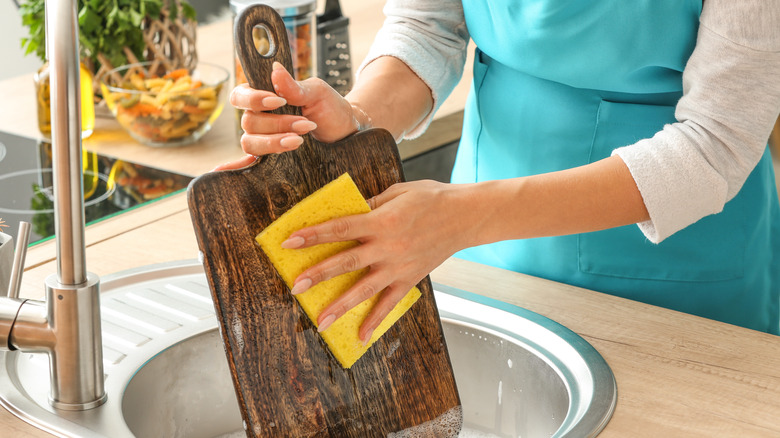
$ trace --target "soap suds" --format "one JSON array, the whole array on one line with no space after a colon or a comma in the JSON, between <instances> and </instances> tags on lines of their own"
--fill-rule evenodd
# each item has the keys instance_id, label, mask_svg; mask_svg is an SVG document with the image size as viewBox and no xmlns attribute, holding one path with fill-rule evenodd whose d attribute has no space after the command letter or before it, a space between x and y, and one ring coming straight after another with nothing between
<instances>
[{"instance_id":1,"label":"soap suds","mask_svg":"<svg viewBox=\"0 0 780 438\"><path fill-rule=\"evenodd\" d=\"M456 432L461 430L462 426L463 416L462 406L458 406L451 409L434 419L421 424L401 431L388 434L387 438L415 438L438 437L454 437Z\"/></svg>"},{"instance_id":2,"label":"soap suds","mask_svg":"<svg viewBox=\"0 0 780 438\"><path fill-rule=\"evenodd\" d=\"M236 314L234 314L232 320L232 329L233 335L239 349L239 354L243 354L243 350L245 345L245 342L243 338L243 333L241 321L240 317Z\"/></svg>"}]
</instances>

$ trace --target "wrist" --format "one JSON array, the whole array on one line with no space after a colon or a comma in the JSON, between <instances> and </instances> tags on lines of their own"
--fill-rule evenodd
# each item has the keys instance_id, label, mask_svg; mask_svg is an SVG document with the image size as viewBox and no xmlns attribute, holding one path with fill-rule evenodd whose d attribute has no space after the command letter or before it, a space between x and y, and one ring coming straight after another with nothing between
<instances>
[{"instance_id":1,"label":"wrist","mask_svg":"<svg viewBox=\"0 0 780 438\"><path fill-rule=\"evenodd\" d=\"M362 107L359 103L349 102L351 108L356 130L361 131L366 130L373 127L373 122L371 118L368 114Z\"/></svg>"},{"instance_id":2,"label":"wrist","mask_svg":"<svg viewBox=\"0 0 780 438\"><path fill-rule=\"evenodd\" d=\"M394 129L392 124L389 126L385 124L388 118L386 114L379 114L379 120L374 119L360 102L355 101L347 100L351 107L353 118L353 126L356 131L361 131L377 127L386 129L392 134L397 144L402 140L406 132L405 130ZM375 115L378 110L374 107L372 107Z\"/></svg>"},{"instance_id":3,"label":"wrist","mask_svg":"<svg viewBox=\"0 0 780 438\"><path fill-rule=\"evenodd\" d=\"M462 220L468 223L468 247L488 244L507 239L507 231L504 227L509 224L506 216L509 210L513 210L514 204L508 199L513 199L515 192L511 183L507 180L499 180L495 181L486 181L462 185L463 189L461 193L460 208Z\"/></svg>"},{"instance_id":4,"label":"wrist","mask_svg":"<svg viewBox=\"0 0 780 438\"><path fill-rule=\"evenodd\" d=\"M490 225L490 217L492 217L492 206L490 202L486 202L490 192L485 190L484 183L466 183L464 184L450 184L445 196L446 200L444 204L447 211L448 220L452 222L452 228L448 231L457 236L458 244L456 251L483 244L491 243L487 237L490 233L487 229Z\"/></svg>"}]
</instances>

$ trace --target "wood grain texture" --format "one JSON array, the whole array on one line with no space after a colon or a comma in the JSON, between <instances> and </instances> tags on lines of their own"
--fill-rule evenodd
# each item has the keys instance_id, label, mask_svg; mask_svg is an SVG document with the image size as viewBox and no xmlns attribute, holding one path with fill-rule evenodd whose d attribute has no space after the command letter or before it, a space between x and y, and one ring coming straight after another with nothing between
<instances>
[{"instance_id":1,"label":"wood grain texture","mask_svg":"<svg viewBox=\"0 0 780 438\"><path fill-rule=\"evenodd\" d=\"M348 171L365 197L375 196L404 177L395 141L386 130L368 130L332 144L323 144L307 135L301 148L288 153L265 156L246 169L202 174L188 188L188 202L198 244L204 256L204 267L214 300L226 352L248 436L285 436L362 437L381 436L430 421L459 406L460 403L429 278L418 285L424 296L348 371L340 366L253 238L263 229L299 201L343 173ZM291 68L289 48L281 18L269 7L257 6L246 9L236 24L237 47L251 87L271 90L270 77L273 60ZM252 45L251 30L258 23L267 26L275 40L276 51L263 58ZM295 114L299 109L287 106L277 111Z\"/></svg>"}]
</instances>

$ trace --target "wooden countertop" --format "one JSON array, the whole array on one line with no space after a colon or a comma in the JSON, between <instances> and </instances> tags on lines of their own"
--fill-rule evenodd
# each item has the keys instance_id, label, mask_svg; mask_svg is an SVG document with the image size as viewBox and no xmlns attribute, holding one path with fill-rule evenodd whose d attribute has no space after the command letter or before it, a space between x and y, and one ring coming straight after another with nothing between
<instances>
[{"instance_id":1,"label":"wooden countertop","mask_svg":"<svg viewBox=\"0 0 780 438\"><path fill-rule=\"evenodd\" d=\"M544 315L577 332L600 352L612 368L618 384L618 400L615 414L601 436L606 437L732 437L780 437L780 337L761 333L565 285L450 258L431 274L433 281L493 297ZM92 225L86 230L88 270L101 276L148 264L196 258L197 249L184 194L179 194ZM122 158L195 175L211 169L214 165L240 156L231 109L226 109L214 130L195 145L174 149L153 149L134 143L112 120L101 120L95 134L85 142L86 148ZM0 83L4 101L0 103L0 130L36 136L31 79L17 78ZM350 16L354 57L366 52L372 36L381 22L381 1L341 1L345 12ZM44 277L56 272L54 242L45 242L30 249L23 284L23 297L42 298ZM221 63L230 63L230 23L219 22L199 30L199 51L201 59ZM50 436L0 409L0 435L25 438ZM457 119L468 83L467 78L439 114L439 120ZM23 85L29 79L30 86L25 90Z\"/></svg>"}]
</instances>

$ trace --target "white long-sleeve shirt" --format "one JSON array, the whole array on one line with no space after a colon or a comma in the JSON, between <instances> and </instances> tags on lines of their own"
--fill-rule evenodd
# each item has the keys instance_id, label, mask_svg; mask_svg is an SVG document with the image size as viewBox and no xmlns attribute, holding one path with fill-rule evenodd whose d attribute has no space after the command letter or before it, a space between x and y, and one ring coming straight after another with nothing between
<instances>
[{"instance_id":1,"label":"white long-sleeve shirt","mask_svg":"<svg viewBox=\"0 0 780 438\"><path fill-rule=\"evenodd\" d=\"M627 165L643 198L651 220L637 224L647 238L656 243L708 215L720 212L726 203L736 195L765 151L767 140L780 111L780 0L705 0L702 11L696 46L683 72L683 95L675 109L676 123L667 125L653 137L615 150ZM434 102L433 111L416 127L406 133L406 138L418 137L431 122L433 115L458 82L463 72L469 36L460 0L389 0L383 10L387 18L359 71L370 62L380 56L393 56L405 62L431 89Z\"/></svg>"}]
</instances>

